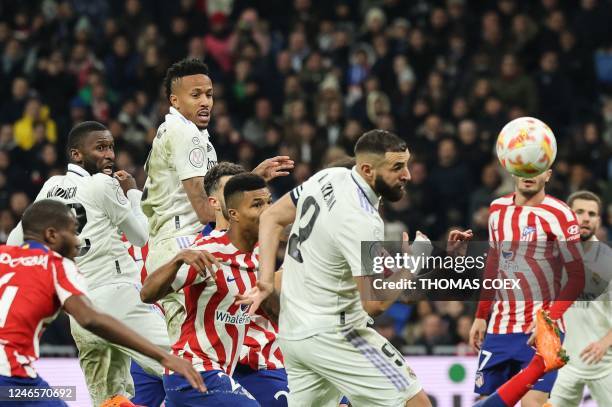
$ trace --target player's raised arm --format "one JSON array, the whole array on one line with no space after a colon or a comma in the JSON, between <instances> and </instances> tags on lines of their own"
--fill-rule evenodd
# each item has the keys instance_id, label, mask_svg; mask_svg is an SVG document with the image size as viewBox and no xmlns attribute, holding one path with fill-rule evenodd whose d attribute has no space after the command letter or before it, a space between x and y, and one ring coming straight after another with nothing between
<instances>
[{"instance_id":1,"label":"player's raised arm","mask_svg":"<svg viewBox=\"0 0 612 407\"><path fill-rule=\"evenodd\" d=\"M169 370L177 372L186 378L192 386L202 392L206 391L202 378L195 370L191 363L170 354L158 347L118 320L106 314L99 312L93 308L90 301L83 295L73 295L65 300L64 305L65 311L74 317L81 326L99 336L109 341L117 344L137 351L156 360Z\"/></svg>"},{"instance_id":2,"label":"player's raised arm","mask_svg":"<svg viewBox=\"0 0 612 407\"><path fill-rule=\"evenodd\" d=\"M288 156L277 156L265 160L259 164L256 168L252 170L253 173L261 176L268 182L276 177L289 175L288 169L289 170L294 168L294 161Z\"/></svg>"},{"instance_id":3,"label":"player's raised arm","mask_svg":"<svg viewBox=\"0 0 612 407\"><path fill-rule=\"evenodd\" d=\"M144 283L140 293L141 300L146 303L154 303L167 295L184 287L190 285L203 281L207 278L207 272L212 275L220 265L216 259L209 252L202 250L193 250L187 249L181 251L170 261L148 276Z\"/></svg>"},{"instance_id":4,"label":"player's raised arm","mask_svg":"<svg viewBox=\"0 0 612 407\"><path fill-rule=\"evenodd\" d=\"M292 192L286 194L266 210L262 214L260 218L259 235L260 252L259 257L259 273L257 285L248 294L237 296L237 304L251 304L249 311L250 316L254 314L261 304L274 290L276 259L279 244L284 228L295 220L296 214L296 207L295 203L291 197Z\"/></svg>"},{"instance_id":5,"label":"player's raised arm","mask_svg":"<svg viewBox=\"0 0 612 407\"><path fill-rule=\"evenodd\" d=\"M110 210L115 206L112 201L119 200L123 203L127 200L131 214L125 217L118 225L119 229L125 234L129 242L136 246L141 247L145 245L148 239L148 222L146 217L142 211L140 203L142 195L141 191L137 189L136 182L132 175L125 171L121 170L114 173L114 177L118 182L120 187L124 194L123 197L118 189L111 191L106 195L106 199L111 201L104 207Z\"/></svg>"}]
</instances>

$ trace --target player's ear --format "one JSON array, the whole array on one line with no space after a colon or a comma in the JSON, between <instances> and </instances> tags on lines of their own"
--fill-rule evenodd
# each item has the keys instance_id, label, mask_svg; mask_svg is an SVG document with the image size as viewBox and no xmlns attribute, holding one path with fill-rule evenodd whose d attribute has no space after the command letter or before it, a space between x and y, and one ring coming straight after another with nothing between
<instances>
[{"instance_id":1,"label":"player's ear","mask_svg":"<svg viewBox=\"0 0 612 407\"><path fill-rule=\"evenodd\" d=\"M367 162L362 162L358 164L362 174L368 179L372 179L375 177L373 165Z\"/></svg>"},{"instance_id":2,"label":"player's ear","mask_svg":"<svg viewBox=\"0 0 612 407\"><path fill-rule=\"evenodd\" d=\"M48 227L42 232L45 243L52 247L57 243L59 238L59 234L57 230L53 227Z\"/></svg>"},{"instance_id":3,"label":"player's ear","mask_svg":"<svg viewBox=\"0 0 612 407\"><path fill-rule=\"evenodd\" d=\"M218 201L215 197L211 196L208 196L208 201L210 206L216 211L221 209Z\"/></svg>"},{"instance_id":4,"label":"player's ear","mask_svg":"<svg viewBox=\"0 0 612 407\"><path fill-rule=\"evenodd\" d=\"M170 102L172 106L178 110L180 110L179 106L178 97L173 93L171 93L169 99Z\"/></svg>"},{"instance_id":5,"label":"player's ear","mask_svg":"<svg viewBox=\"0 0 612 407\"><path fill-rule=\"evenodd\" d=\"M237 210L233 208L229 209L227 209L227 211L228 217L230 221L238 222L239 220L239 216Z\"/></svg>"},{"instance_id":6,"label":"player's ear","mask_svg":"<svg viewBox=\"0 0 612 407\"><path fill-rule=\"evenodd\" d=\"M80 151L76 148L71 148L69 151L69 158L71 162L78 163L82 162L82 155Z\"/></svg>"},{"instance_id":7,"label":"player's ear","mask_svg":"<svg viewBox=\"0 0 612 407\"><path fill-rule=\"evenodd\" d=\"M546 172L545 182L548 182L550 179L552 175L552 170L550 169L549 168Z\"/></svg>"}]
</instances>

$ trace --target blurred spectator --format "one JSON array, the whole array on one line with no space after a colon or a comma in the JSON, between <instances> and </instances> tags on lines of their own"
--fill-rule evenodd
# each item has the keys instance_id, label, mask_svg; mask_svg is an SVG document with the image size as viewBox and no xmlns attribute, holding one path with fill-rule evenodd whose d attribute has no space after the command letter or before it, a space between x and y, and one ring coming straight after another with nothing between
<instances>
[{"instance_id":1,"label":"blurred spectator","mask_svg":"<svg viewBox=\"0 0 612 407\"><path fill-rule=\"evenodd\" d=\"M255 112L254 116L248 119L243 127L242 132L245 139L256 145L261 145L264 141L266 128L274 124L272 108L270 101L265 98L260 98L255 103Z\"/></svg>"},{"instance_id":2,"label":"blurred spectator","mask_svg":"<svg viewBox=\"0 0 612 407\"><path fill-rule=\"evenodd\" d=\"M421 334L415 343L416 344L425 346L427 350L427 354L429 355L433 354L433 347L441 345L448 345L452 344L452 339L449 334L448 329L439 315L433 313L424 317L422 323L422 330Z\"/></svg>"},{"instance_id":3,"label":"blurred spectator","mask_svg":"<svg viewBox=\"0 0 612 407\"><path fill-rule=\"evenodd\" d=\"M30 93L29 82L23 77L16 77L12 82L11 93L11 97L2 104L0 120L1 123L13 123L20 118L24 110L26 102Z\"/></svg>"},{"instance_id":4,"label":"blurred spectator","mask_svg":"<svg viewBox=\"0 0 612 407\"><path fill-rule=\"evenodd\" d=\"M537 114L538 100L537 90L531 78L522 73L518 62L516 56L510 54L506 54L501 61L500 73L497 79L493 81L492 87L499 96L502 102L511 107L519 106L525 109L527 113L533 115Z\"/></svg>"},{"instance_id":5,"label":"blurred spectator","mask_svg":"<svg viewBox=\"0 0 612 407\"><path fill-rule=\"evenodd\" d=\"M44 141L36 138L40 133L41 125L44 138L48 141L54 143L57 141L57 129L55 121L50 118L50 113L49 109L46 105L42 105L38 98L32 98L27 101L21 118L14 123L14 132L16 144L23 150L29 150L38 142ZM39 129L38 135L36 131L37 124Z\"/></svg>"},{"instance_id":6,"label":"blurred spectator","mask_svg":"<svg viewBox=\"0 0 612 407\"><path fill-rule=\"evenodd\" d=\"M375 317L373 328L381 335L391 343L396 349L400 349L406 345L406 341L402 337L397 335L395 329L394 321L390 316L382 315L376 318Z\"/></svg>"}]
</instances>

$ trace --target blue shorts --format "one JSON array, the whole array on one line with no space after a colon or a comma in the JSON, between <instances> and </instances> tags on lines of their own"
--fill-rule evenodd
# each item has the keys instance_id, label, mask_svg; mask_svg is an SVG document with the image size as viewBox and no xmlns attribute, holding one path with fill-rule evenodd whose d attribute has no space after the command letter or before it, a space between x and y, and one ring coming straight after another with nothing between
<instances>
[{"instance_id":1,"label":"blue shorts","mask_svg":"<svg viewBox=\"0 0 612 407\"><path fill-rule=\"evenodd\" d=\"M136 362L132 361L130 372L134 382L135 392L135 396L130 400L135 404L150 407L159 407L165 399L165 392L162 378L157 376L152 375L144 371Z\"/></svg>"},{"instance_id":2,"label":"blue shorts","mask_svg":"<svg viewBox=\"0 0 612 407\"><path fill-rule=\"evenodd\" d=\"M49 384L39 376L34 378L9 377L0 375L0 386L15 387L32 387L38 389L50 388ZM67 404L63 401L58 399L56 400L26 401L10 401L0 402L0 405L26 407L67 407ZM9 396L9 394L3 394L3 396Z\"/></svg>"},{"instance_id":3,"label":"blue shorts","mask_svg":"<svg viewBox=\"0 0 612 407\"><path fill-rule=\"evenodd\" d=\"M287 398L289 391L288 386L287 375L284 369L264 370L254 371L248 366L238 364L233 375L234 379L250 393L254 396L257 401L263 406L278 407L287 407Z\"/></svg>"},{"instance_id":4,"label":"blue shorts","mask_svg":"<svg viewBox=\"0 0 612 407\"><path fill-rule=\"evenodd\" d=\"M535 354L535 350L526 343L531 334L519 333L511 334L486 334L479 355L478 368L476 373L475 386L475 393L483 395L493 394L498 388L521 370L527 366ZM546 374L534 384L532 389L548 393L551 391L557 376L557 371L553 371Z\"/></svg>"},{"instance_id":5,"label":"blue shorts","mask_svg":"<svg viewBox=\"0 0 612 407\"><path fill-rule=\"evenodd\" d=\"M212 371L200 372L208 391L202 393L192 387L183 376L176 374L162 376L166 393L166 407L193 407L200 406L229 407L235 406L248 407L257 407L261 405L254 399L252 395L225 373L218 370Z\"/></svg>"}]
</instances>

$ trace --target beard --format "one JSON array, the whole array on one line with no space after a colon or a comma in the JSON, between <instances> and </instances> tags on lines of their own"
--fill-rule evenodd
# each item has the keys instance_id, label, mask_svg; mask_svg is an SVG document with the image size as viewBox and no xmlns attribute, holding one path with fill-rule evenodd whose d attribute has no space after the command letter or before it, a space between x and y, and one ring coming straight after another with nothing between
<instances>
[{"instance_id":1,"label":"beard","mask_svg":"<svg viewBox=\"0 0 612 407\"><path fill-rule=\"evenodd\" d=\"M591 230L588 231L590 232L585 233L581 233L580 236L580 240L583 242L588 241L594 234L595 233Z\"/></svg>"},{"instance_id":2,"label":"beard","mask_svg":"<svg viewBox=\"0 0 612 407\"><path fill-rule=\"evenodd\" d=\"M402 188L403 184L398 185L397 187L393 187L388 184L383 180L381 176L377 176L375 180L374 188L376 192L386 200L390 202L396 202L400 200L404 195L404 191Z\"/></svg>"},{"instance_id":3,"label":"beard","mask_svg":"<svg viewBox=\"0 0 612 407\"><path fill-rule=\"evenodd\" d=\"M93 175L102 172L102 169L98 168L97 162L87 157L84 157L82 163L83 167L89 174Z\"/></svg>"}]
</instances>

